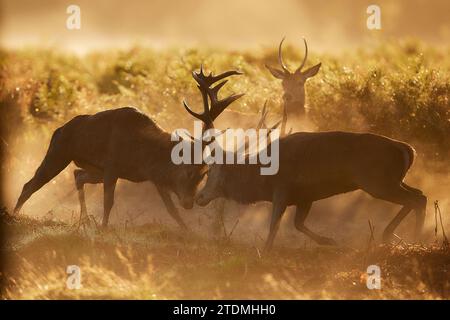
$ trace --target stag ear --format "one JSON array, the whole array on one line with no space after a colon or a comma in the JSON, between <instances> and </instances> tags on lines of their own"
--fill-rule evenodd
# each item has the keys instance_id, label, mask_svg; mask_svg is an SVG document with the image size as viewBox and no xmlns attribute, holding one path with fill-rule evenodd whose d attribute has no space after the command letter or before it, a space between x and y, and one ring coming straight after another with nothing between
<instances>
[{"instance_id":1,"label":"stag ear","mask_svg":"<svg viewBox=\"0 0 450 320\"><path fill-rule=\"evenodd\" d=\"M312 67L311 67L305 71L301 73L304 79L306 79L315 76L318 72L321 66L321 63L320 63L316 65Z\"/></svg>"},{"instance_id":2,"label":"stag ear","mask_svg":"<svg viewBox=\"0 0 450 320\"><path fill-rule=\"evenodd\" d=\"M283 71L276 68L272 67L268 65L265 65L265 66L271 73L274 77L280 79L284 79L285 77L285 73Z\"/></svg>"}]
</instances>

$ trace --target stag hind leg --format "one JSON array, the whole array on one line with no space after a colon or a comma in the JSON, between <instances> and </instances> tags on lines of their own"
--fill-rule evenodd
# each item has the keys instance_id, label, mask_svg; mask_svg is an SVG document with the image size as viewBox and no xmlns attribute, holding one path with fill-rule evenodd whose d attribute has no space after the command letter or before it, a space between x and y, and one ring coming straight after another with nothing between
<instances>
[{"instance_id":1,"label":"stag hind leg","mask_svg":"<svg viewBox=\"0 0 450 320\"><path fill-rule=\"evenodd\" d=\"M281 219L287 207L285 196L285 193L281 190L276 190L274 193L272 202L273 204L271 221L269 234L264 248L264 252L269 252L272 248L275 237L280 225Z\"/></svg>"},{"instance_id":2,"label":"stag hind leg","mask_svg":"<svg viewBox=\"0 0 450 320\"><path fill-rule=\"evenodd\" d=\"M24 186L14 209L14 214L18 214L24 204L31 196L34 193L47 183L53 178L60 173L63 169L67 167L71 160L67 155L60 143L60 139L59 130L56 130L53 136L48 150L42 162L36 171L32 179L27 182Z\"/></svg>"},{"instance_id":3,"label":"stag hind leg","mask_svg":"<svg viewBox=\"0 0 450 320\"><path fill-rule=\"evenodd\" d=\"M416 214L416 219L415 236L416 240L420 239L424 224L427 200L427 197L423 195L421 190L411 187L402 182L396 185L382 186L378 188L364 188L364 190L376 198L382 199L388 201L398 204L403 205L403 207L392 220L385 229L383 233L383 242L389 242L396 228L407 215L410 211L414 210Z\"/></svg>"},{"instance_id":4,"label":"stag hind leg","mask_svg":"<svg viewBox=\"0 0 450 320\"><path fill-rule=\"evenodd\" d=\"M74 172L74 176L80 204L80 218L87 217L87 210L85 198L84 185L87 183L92 184L103 183L103 176L102 174L84 170L80 169L76 169Z\"/></svg>"},{"instance_id":5,"label":"stag hind leg","mask_svg":"<svg viewBox=\"0 0 450 320\"><path fill-rule=\"evenodd\" d=\"M312 239L317 243L321 245L338 245L333 239L318 235L306 227L304 224L309 212L313 202L302 202L297 205L296 211L295 222L295 226L298 230L306 235Z\"/></svg>"},{"instance_id":6,"label":"stag hind leg","mask_svg":"<svg viewBox=\"0 0 450 320\"><path fill-rule=\"evenodd\" d=\"M108 174L105 174L103 178L104 194L104 214L102 222L102 228L106 228L108 224L110 213L114 203L114 193L118 178L116 176Z\"/></svg>"}]
</instances>

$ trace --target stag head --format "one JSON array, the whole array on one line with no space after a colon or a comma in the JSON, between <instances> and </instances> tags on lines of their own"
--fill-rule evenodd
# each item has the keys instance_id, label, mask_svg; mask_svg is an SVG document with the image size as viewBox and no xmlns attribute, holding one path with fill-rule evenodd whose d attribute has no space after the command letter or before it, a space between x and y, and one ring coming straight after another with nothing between
<instances>
[{"instance_id":1,"label":"stag head","mask_svg":"<svg viewBox=\"0 0 450 320\"><path fill-rule=\"evenodd\" d=\"M241 73L237 71L228 71L218 75L213 75L211 72L208 76L203 72L203 68L201 67L199 72L193 72L193 77L196 82L203 99L203 113L195 113L188 105L186 101L183 102L186 111L194 117L202 121L204 125L202 129L206 130L214 127L214 120L232 103L245 94L233 94L225 98L221 99L218 98L218 93L228 80L225 80L216 84L215 83L228 77L235 75L240 75ZM196 202L201 206L205 206L212 200L219 196L223 177L222 172L224 168L224 164L212 164L208 166L207 179L205 184L196 197Z\"/></svg>"},{"instance_id":2,"label":"stag head","mask_svg":"<svg viewBox=\"0 0 450 320\"><path fill-rule=\"evenodd\" d=\"M278 58L281 69L276 68L266 65L266 67L275 78L282 80L282 84L284 92L283 96L283 100L286 111L292 119L299 119L303 117L305 113L305 84L307 79L316 75L321 67L321 63L318 64L305 70L302 70L307 60L308 54L308 48L306 40L303 37L305 48L305 55L300 67L293 72L291 72L283 61L282 52L282 46L285 38L283 38L280 43L278 53Z\"/></svg>"}]
</instances>

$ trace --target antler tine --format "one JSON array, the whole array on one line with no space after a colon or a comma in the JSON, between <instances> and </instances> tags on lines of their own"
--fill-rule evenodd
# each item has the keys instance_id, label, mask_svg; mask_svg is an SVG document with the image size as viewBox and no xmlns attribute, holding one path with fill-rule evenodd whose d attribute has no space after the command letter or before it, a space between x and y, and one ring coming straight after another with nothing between
<instances>
[{"instance_id":1,"label":"antler tine","mask_svg":"<svg viewBox=\"0 0 450 320\"><path fill-rule=\"evenodd\" d=\"M211 101L210 114L211 120L214 121L230 104L244 95L245 94L233 94L223 99L218 99L218 93L221 88L229 81L225 80L215 86L207 89L207 91ZM242 73L238 71L232 70L233 71L228 71L216 76L213 76L212 73L207 77L207 82L214 83L220 80L233 75L241 75Z\"/></svg>"},{"instance_id":2,"label":"antler tine","mask_svg":"<svg viewBox=\"0 0 450 320\"><path fill-rule=\"evenodd\" d=\"M212 72L208 75L205 75L203 71L203 66L202 64L199 73L193 72L193 76L194 78L200 86L207 88L218 81L233 75L242 75L243 73L239 71L235 70L227 71L221 74L215 76Z\"/></svg>"},{"instance_id":3,"label":"antler tine","mask_svg":"<svg viewBox=\"0 0 450 320\"><path fill-rule=\"evenodd\" d=\"M268 103L268 99L267 101L266 99L263 107L261 111L261 117L257 125L256 129L258 130L262 128L267 128L265 121L268 113L267 107Z\"/></svg>"},{"instance_id":4,"label":"antler tine","mask_svg":"<svg viewBox=\"0 0 450 320\"><path fill-rule=\"evenodd\" d=\"M211 73L210 75L212 83L214 83L225 78L230 77L228 76L238 75L242 75L243 73L239 71L235 70L230 70L216 76L215 76Z\"/></svg>"},{"instance_id":5,"label":"antler tine","mask_svg":"<svg viewBox=\"0 0 450 320\"><path fill-rule=\"evenodd\" d=\"M241 93L243 94L233 94L230 96L224 99L220 100L217 99L217 95L210 94L210 98L212 102L211 104L210 115L212 121L213 121L233 102L241 97L245 95L245 94Z\"/></svg>"},{"instance_id":6,"label":"antler tine","mask_svg":"<svg viewBox=\"0 0 450 320\"><path fill-rule=\"evenodd\" d=\"M305 55L301 65L300 66L296 71L296 73L301 72L301 71L305 64L307 60L308 54L308 48L306 39L303 36L303 39L305 47Z\"/></svg>"},{"instance_id":7,"label":"antler tine","mask_svg":"<svg viewBox=\"0 0 450 320\"><path fill-rule=\"evenodd\" d=\"M202 94L204 109L203 113L197 113L191 110L186 101L183 101L184 106L188 113L200 120L204 122L205 126L209 128L213 126L213 122L224 110L228 106L233 102L243 96L245 94L234 94L224 99L218 99L218 92L225 84L227 80L223 81L211 88L211 85L227 77L234 75L241 75L241 72L234 70L228 71L218 75L214 76L212 72L207 76L203 70L203 63L198 72L193 71L192 75L198 84L198 88Z\"/></svg>"},{"instance_id":8,"label":"antler tine","mask_svg":"<svg viewBox=\"0 0 450 320\"><path fill-rule=\"evenodd\" d=\"M212 125L212 121L208 104L208 93L199 86L197 86L197 87L201 93L203 102L204 109L203 113L200 114L193 111L192 110L188 105L186 101L187 100L183 100L183 104L188 113L192 115L194 117L200 120L204 123L206 127L211 127Z\"/></svg>"},{"instance_id":9,"label":"antler tine","mask_svg":"<svg viewBox=\"0 0 450 320\"><path fill-rule=\"evenodd\" d=\"M269 133L273 131L274 130L279 127L282 122L282 120L280 120L274 124L269 130ZM281 136L283 136L282 133Z\"/></svg>"},{"instance_id":10,"label":"antler tine","mask_svg":"<svg viewBox=\"0 0 450 320\"><path fill-rule=\"evenodd\" d=\"M282 56L282 45L285 39L285 37L284 36L279 45L278 56L279 63L282 68L284 72L289 74L291 73L285 64L284 64Z\"/></svg>"}]
</instances>

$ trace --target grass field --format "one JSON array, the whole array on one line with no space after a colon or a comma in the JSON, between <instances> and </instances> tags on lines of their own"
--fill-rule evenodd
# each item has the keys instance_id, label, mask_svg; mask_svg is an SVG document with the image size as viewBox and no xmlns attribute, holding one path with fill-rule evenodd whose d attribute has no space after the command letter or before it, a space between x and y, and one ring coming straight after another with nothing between
<instances>
[{"instance_id":1,"label":"grass field","mask_svg":"<svg viewBox=\"0 0 450 320\"><path fill-rule=\"evenodd\" d=\"M323 247L314 245L302 238L281 235L271 255L261 256L260 250L268 227L262 224L262 236L247 228L256 222L247 217L245 227L241 223L232 235L234 221L227 220L227 236L206 226L197 227L201 211L184 212L195 232L184 234L172 223L160 222L152 218L161 212L161 203L152 190L138 191L140 187L118 186L119 209L113 212L113 225L107 230L99 230L94 226L77 229L78 207L71 172L66 170L32 198L20 218L0 217L5 241L0 246L6 268L2 277L6 285L1 296L8 299L102 298L145 299L241 298L282 299L296 298L377 299L450 299L450 251L442 246L441 229L437 239L431 235L435 224L433 201L440 200L444 227L450 231L448 191L450 187L449 161L450 151L450 47L432 47L413 39L376 45L338 54L310 54L308 65L322 62L321 71L306 85L308 114L312 130L370 131L406 141L414 146L419 155L406 180L422 189L428 197L427 240L423 245L409 243L408 239L395 241L392 245L379 245L379 236L386 221L376 221L376 239L369 246L367 220L381 216L387 220L394 208L380 207L371 202L327 200L313 213L333 222L323 229L319 222L314 227L343 240L349 229L360 240L342 241L339 247ZM245 96L230 108L248 113L257 113L268 98L273 113L280 113L281 86L264 67L265 62L276 66L276 54L272 47L244 52L210 48L189 49L174 48L158 51L137 46L128 50L116 50L79 56L48 49L0 50L0 95L1 147L4 154L2 187L6 196L5 206L10 210L23 184L29 179L43 157L53 130L76 115L129 105L137 106L169 131L191 121L180 102L186 97L195 107L201 104L190 74L202 64L218 73L231 68L242 70L246 75L233 79L224 89L224 94L246 92ZM372 264L380 266L382 273L382 290L368 290L366 286L366 267ZM67 265L79 265L82 272L82 288L77 290L66 289ZM97 192L87 200L90 213L99 220L101 209L101 193ZM292 65L301 61L302 49L286 46L285 60ZM142 208L150 217L127 224L128 215L136 218ZM349 225L355 211L363 212L357 223ZM341 211L341 215L319 214L328 211ZM410 220L401 230L411 227ZM313 224L316 218L310 217L308 223Z\"/></svg>"},{"instance_id":2,"label":"grass field","mask_svg":"<svg viewBox=\"0 0 450 320\"><path fill-rule=\"evenodd\" d=\"M262 257L257 247L225 237L210 238L199 234L181 234L176 230L160 224L149 224L125 229L114 227L102 232L93 228L77 230L77 226L59 222L23 218L2 220L9 237L3 249L8 262L5 274L7 284L4 299L99 299L106 298L129 299L133 298L146 299L326 299L448 299L450 294L449 253L438 244L424 246L401 243L390 246L372 245L365 249L339 248L308 246L293 248L276 247L272 254ZM371 264L379 265L382 270L381 290L369 290L366 286L366 267ZM66 269L68 265L78 265L81 269L82 289L70 290L66 287Z\"/></svg>"}]
</instances>

